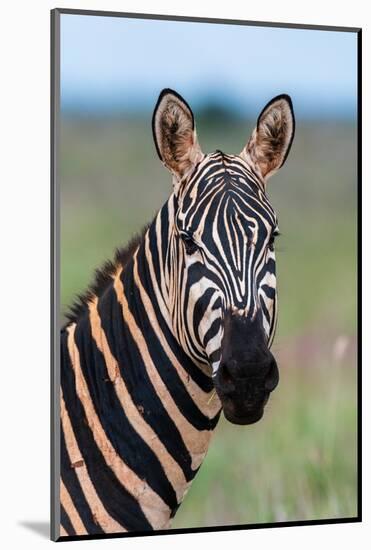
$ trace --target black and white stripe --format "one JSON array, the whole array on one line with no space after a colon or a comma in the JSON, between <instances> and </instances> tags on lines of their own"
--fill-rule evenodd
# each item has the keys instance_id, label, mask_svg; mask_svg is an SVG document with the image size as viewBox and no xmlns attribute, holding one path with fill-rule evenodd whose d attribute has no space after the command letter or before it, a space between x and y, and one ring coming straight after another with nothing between
<instances>
[{"instance_id":1,"label":"black and white stripe","mask_svg":"<svg viewBox=\"0 0 371 550\"><path fill-rule=\"evenodd\" d=\"M174 92L165 90L160 97L154 116L155 141L160 157L173 174L175 190L140 238L133 242L99 273L95 284L73 309L61 335L61 536L164 529L168 527L204 458L222 406L214 387L214 377L219 368L224 331L224 318L228 312L250 319L260 318L269 346L272 342L277 318L274 237L278 231L276 216L267 198L264 177L252 154L244 150L239 157L219 152L204 156L198 148L192 114L186 103Z\"/></svg>"},{"instance_id":2,"label":"black and white stripe","mask_svg":"<svg viewBox=\"0 0 371 550\"><path fill-rule=\"evenodd\" d=\"M171 252L168 256L167 270L170 288L168 297L177 338L194 362L213 366L214 373L218 368L223 330L223 315L226 310L232 309L241 315L254 317L258 309L262 313L263 325L269 341L273 338L276 322L276 290L274 238L279 232L277 218L268 200L264 189L251 168L241 158L217 152L203 158L186 184L173 199L176 203L171 207L177 214L170 240ZM190 242L193 247L191 254L186 250Z\"/></svg>"}]
</instances>

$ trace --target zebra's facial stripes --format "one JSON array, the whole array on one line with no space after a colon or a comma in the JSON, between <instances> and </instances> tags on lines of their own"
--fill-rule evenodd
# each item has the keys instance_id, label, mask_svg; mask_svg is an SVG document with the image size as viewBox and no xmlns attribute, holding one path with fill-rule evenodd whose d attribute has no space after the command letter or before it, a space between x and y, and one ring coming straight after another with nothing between
<instances>
[{"instance_id":1,"label":"zebra's facial stripes","mask_svg":"<svg viewBox=\"0 0 371 550\"><path fill-rule=\"evenodd\" d=\"M197 361L207 361L216 375L222 357L222 343L225 326L224 318L228 312L249 320L264 310L264 315L260 315L262 326L268 341L273 329L276 279L275 274L275 255L273 245L274 235L278 232L277 219L263 191L251 177L247 167L241 159L218 152L204 158L185 187L181 189L176 198L177 206L173 227L171 260L169 267L172 292L171 306L174 324L179 338L183 338L183 345Z\"/></svg>"},{"instance_id":2,"label":"zebra's facial stripes","mask_svg":"<svg viewBox=\"0 0 371 550\"><path fill-rule=\"evenodd\" d=\"M278 384L278 371L276 362L269 350L274 336L277 317L276 278L274 239L279 232L277 217L266 195L266 180L284 163L292 143L295 125L290 97L282 95L274 99L263 109L251 138L239 156L226 154L219 151L206 155L201 152L196 136L192 111L179 95L166 89L160 96L154 115L153 126L156 145L161 159L173 174L174 192L168 203L169 227L165 274L168 293L167 305L178 342L195 363L202 367L208 366L226 417L234 423L251 423L260 419L270 393Z\"/></svg>"}]
</instances>

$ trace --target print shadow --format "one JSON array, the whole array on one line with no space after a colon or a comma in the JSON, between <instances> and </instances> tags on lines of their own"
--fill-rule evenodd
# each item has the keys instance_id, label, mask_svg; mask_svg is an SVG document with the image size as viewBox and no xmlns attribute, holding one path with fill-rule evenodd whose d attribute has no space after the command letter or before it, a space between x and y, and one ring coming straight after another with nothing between
<instances>
[{"instance_id":1,"label":"print shadow","mask_svg":"<svg viewBox=\"0 0 371 550\"><path fill-rule=\"evenodd\" d=\"M23 527L32 531L37 534L43 538L45 538L49 539L50 537L50 526L49 522L44 521L21 521L17 523Z\"/></svg>"}]
</instances>

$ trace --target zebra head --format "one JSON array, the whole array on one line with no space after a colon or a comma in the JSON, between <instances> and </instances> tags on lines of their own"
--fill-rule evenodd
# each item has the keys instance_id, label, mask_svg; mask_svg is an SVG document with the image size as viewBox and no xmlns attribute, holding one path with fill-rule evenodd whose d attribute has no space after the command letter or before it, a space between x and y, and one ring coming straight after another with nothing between
<instances>
[{"instance_id":1,"label":"zebra head","mask_svg":"<svg viewBox=\"0 0 371 550\"><path fill-rule=\"evenodd\" d=\"M172 173L174 190L169 202L169 231L166 258L166 271L170 317L178 342L195 363L204 369L207 365L227 419L233 423L250 424L260 419L269 396L279 382L278 368L270 349L274 337L277 315L274 239L279 234L277 218L266 194L267 179L282 166L289 152L294 135L295 123L291 100L287 95L277 96L268 103L259 116L253 133L239 155L225 154L218 150L206 155L202 152L197 139L193 114L188 104L174 91L167 89L161 93L153 115L153 130L156 147L161 160Z\"/></svg>"}]
</instances>

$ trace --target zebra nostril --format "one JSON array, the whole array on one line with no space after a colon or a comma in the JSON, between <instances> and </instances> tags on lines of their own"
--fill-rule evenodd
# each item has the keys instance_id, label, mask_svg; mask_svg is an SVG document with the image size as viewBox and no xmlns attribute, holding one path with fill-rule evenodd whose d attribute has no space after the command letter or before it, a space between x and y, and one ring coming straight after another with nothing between
<instances>
[{"instance_id":1,"label":"zebra nostril","mask_svg":"<svg viewBox=\"0 0 371 550\"><path fill-rule=\"evenodd\" d=\"M221 370L220 377L222 382L227 383L231 382L232 380L231 374L230 373L226 365L222 365Z\"/></svg>"},{"instance_id":2,"label":"zebra nostril","mask_svg":"<svg viewBox=\"0 0 371 550\"><path fill-rule=\"evenodd\" d=\"M276 362L274 361L271 366L270 370L266 378L265 383L265 389L270 392L271 392L277 387L279 380L279 373Z\"/></svg>"},{"instance_id":3,"label":"zebra nostril","mask_svg":"<svg viewBox=\"0 0 371 550\"><path fill-rule=\"evenodd\" d=\"M230 390L234 390L235 389L232 372L231 371L231 366L229 362L227 363L222 363L219 369L219 381L222 386ZM233 371L233 367L232 365L232 369Z\"/></svg>"}]
</instances>

